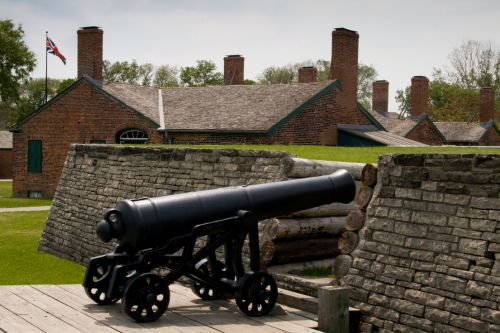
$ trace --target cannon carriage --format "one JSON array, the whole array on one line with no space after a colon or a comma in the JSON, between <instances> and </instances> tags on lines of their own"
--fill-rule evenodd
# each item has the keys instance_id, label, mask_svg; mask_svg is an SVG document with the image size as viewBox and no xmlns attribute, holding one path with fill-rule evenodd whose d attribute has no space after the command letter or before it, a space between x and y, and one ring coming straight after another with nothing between
<instances>
[{"instance_id":1,"label":"cannon carriage","mask_svg":"<svg viewBox=\"0 0 500 333\"><path fill-rule=\"evenodd\" d=\"M233 296L240 310L250 316L260 316L268 314L274 308L278 293L276 283L271 275L261 270L259 247L258 221L334 202L348 203L353 200L355 192L355 182L347 171L340 170L330 175L272 183L210 190L179 194L162 197L120 201L115 208L107 211L102 221L97 224L96 231L100 239L106 243L115 238L118 244L113 252L91 258L88 264L83 283L87 295L98 304L112 304L121 299L124 310L130 317L139 322L156 321L167 310L170 298L169 285L184 276L190 279L193 292L204 301ZM243 265L243 245L248 239L249 257L249 267ZM202 237L207 240L200 246L196 244ZM158 274L158 268L167 268L163 274ZM222 258L217 252L223 252Z\"/></svg>"}]
</instances>

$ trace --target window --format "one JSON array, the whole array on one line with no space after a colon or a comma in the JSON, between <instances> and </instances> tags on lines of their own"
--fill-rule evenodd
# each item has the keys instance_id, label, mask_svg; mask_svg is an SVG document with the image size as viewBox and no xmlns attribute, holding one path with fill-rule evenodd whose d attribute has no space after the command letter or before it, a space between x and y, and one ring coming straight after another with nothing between
<instances>
[{"instance_id":1,"label":"window","mask_svg":"<svg viewBox=\"0 0 500 333\"><path fill-rule=\"evenodd\" d=\"M123 131L118 135L117 142L122 144L127 143L133 143L140 144L145 143L149 140L148 139L147 133L141 130L135 129L128 129Z\"/></svg>"},{"instance_id":2,"label":"window","mask_svg":"<svg viewBox=\"0 0 500 333\"><path fill-rule=\"evenodd\" d=\"M42 141L40 140L28 140L28 172L35 173L41 173L42 171Z\"/></svg>"}]
</instances>

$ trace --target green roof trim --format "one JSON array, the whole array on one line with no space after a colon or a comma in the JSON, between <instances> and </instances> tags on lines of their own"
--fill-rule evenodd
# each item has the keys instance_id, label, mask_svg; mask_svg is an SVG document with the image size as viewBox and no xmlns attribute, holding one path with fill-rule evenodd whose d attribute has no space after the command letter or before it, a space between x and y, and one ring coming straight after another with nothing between
<instances>
[{"instance_id":1,"label":"green roof trim","mask_svg":"<svg viewBox=\"0 0 500 333\"><path fill-rule=\"evenodd\" d=\"M330 91L335 88L339 90L341 89L340 81L336 80L329 84L309 99L303 103L294 110L281 119L268 130L267 133L269 135L273 135L283 126L290 120L295 117L302 113L305 109L313 104Z\"/></svg>"},{"instance_id":2,"label":"green roof trim","mask_svg":"<svg viewBox=\"0 0 500 333\"><path fill-rule=\"evenodd\" d=\"M364 106L359 103L357 105L358 111L360 111L371 123L373 125L379 130L387 131L388 133L387 129L385 129L381 123L377 121L375 117L368 111L364 108Z\"/></svg>"},{"instance_id":3,"label":"green roof trim","mask_svg":"<svg viewBox=\"0 0 500 333\"><path fill-rule=\"evenodd\" d=\"M105 91L97 82L88 77L82 77L69 86L60 93L46 103L41 106L26 116L17 123L11 126L9 131L14 132L21 132L20 126L27 122L31 118L37 114L42 112L46 109L69 93L73 89L80 84L85 83L89 85L93 89L97 92L114 101L124 108L127 111L137 116L148 123L152 126L158 128L161 126L151 119L140 112L114 96Z\"/></svg>"}]
</instances>

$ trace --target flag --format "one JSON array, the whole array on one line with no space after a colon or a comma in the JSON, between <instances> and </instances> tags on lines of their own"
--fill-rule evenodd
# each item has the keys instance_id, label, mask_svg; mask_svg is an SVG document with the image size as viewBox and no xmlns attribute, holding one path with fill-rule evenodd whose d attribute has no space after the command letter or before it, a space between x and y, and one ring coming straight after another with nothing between
<instances>
[{"instance_id":1,"label":"flag","mask_svg":"<svg viewBox=\"0 0 500 333\"><path fill-rule=\"evenodd\" d=\"M60 58L63 63L66 64L66 58L62 55L53 41L47 36L46 39L46 51Z\"/></svg>"}]
</instances>

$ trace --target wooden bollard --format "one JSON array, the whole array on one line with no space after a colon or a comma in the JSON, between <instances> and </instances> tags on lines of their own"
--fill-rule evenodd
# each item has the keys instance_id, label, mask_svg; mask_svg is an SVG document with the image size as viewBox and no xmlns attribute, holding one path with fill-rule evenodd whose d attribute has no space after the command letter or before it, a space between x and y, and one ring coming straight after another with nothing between
<instances>
[{"instance_id":1,"label":"wooden bollard","mask_svg":"<svg viewBox=\"0 0 500 333\"><path fill-rule=\"evenodd\" d=\"M349 333L349 289L344 287L326 286L318 289L318 329L326 333Z\"/></svg>"}]
</instances>

